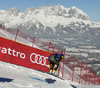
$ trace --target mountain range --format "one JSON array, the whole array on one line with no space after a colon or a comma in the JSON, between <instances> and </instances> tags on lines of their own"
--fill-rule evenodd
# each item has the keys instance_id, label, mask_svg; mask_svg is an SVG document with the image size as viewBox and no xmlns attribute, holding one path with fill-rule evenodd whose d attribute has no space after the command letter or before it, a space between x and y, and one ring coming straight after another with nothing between
<instances>
[{"instance_id":1,"label":"mountain range","mask_svg":"<svg viewBox=\"0 0 100 88\"><path fill-rule=\"evenodd\" d=\"M65 8L64 6L60 5L57 5L49 7L44 6L36 8L32 7L33 8L27 8L22 12L16 8L14 7L10 9L6 10L0 10L0 24L2 24L9 28L15 29L16 30L18 29L23 32L33 37L35 37L39 39L41 39L52 42L57 46L58 46L61 48L62 48L66 49L67 53L76 54L78 54L75 56L79 59L82 59L88 61L93 64L95 61L99 63L100 61L100 52L99 54L100 46L100 23L98 22L92 22L87 14L81 10L74 6L70 8ZM88 60L91 59L92 57L92 60ZM84 47L85 45L85 49ZM71 46L71 50L70 48ZM91 46L91 50L90 48ZM79 50L76 50L77 49Z\"/></svg>"},{"instance_id":2,"label":"mountain range","mask_svg":"<svg viewBox=\"0 0 100 88\"><path fill-rule=\"evenodd\" d=\"M81 10L77 8L74 6L70 8L66 8L61 5L54 5L56 6L47 7L45 6L36 8L32 7L33 8L27 8L22 12L14 7L10 9L6 10L0 10L0 23L2 23L8 27L11 28L16 29L20 29L18 30L22 31L27 34L34 37L40 38L53 39L51 40L55 39L59 41L58 39L65 41L63 42L73 43L74 41L74 45L77 42L84 42L86 44L93 44L100 45L100 42L98 41L100 37L100 23L95 22L91 22L91 21L88 15ZM68 40L73 40L73 42Z\"/></svg>"}]
</instances>

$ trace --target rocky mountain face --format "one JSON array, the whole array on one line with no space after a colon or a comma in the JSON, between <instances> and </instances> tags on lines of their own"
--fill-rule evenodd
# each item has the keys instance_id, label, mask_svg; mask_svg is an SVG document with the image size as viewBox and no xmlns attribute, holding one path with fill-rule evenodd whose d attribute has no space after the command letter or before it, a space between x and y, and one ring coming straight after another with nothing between
<instances>
[{"instance_id":1,"label":"rocky mountain face","mask_svg":"<svg viewBox=\"0 0 100 88\"><path fill-rule=\"evenodd\" d=\"M40 38L44 37L47 38L59 38L64 40L65 42L67 37L70 38L74 38L76 40L81 40L89 41L89 39L91 39L97 41L94 39L96 36L96 40L99 36L100 23L97 23L91 22L88 15L74 6L75 7L70 8L66 8L60 5L55 5L57 6L46 7L30 8L25 9L25 11L24 12L20 12L18 9L14 8L14 7L6 11L4 10L0 10L0 22L5 24L8 28L9 27L16 29L20 29L20 31L23 31L29 35Z\"/></svg>"}]
</instances>

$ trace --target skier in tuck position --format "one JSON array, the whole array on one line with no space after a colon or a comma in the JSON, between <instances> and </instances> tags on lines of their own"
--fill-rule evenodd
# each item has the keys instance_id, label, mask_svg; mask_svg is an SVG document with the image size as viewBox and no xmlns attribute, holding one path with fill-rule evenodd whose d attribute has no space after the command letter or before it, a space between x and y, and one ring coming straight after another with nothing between
<instances>
[{"instance_id":1,"label":"skier in tuck position","mask_svg":"<svg viewBox=\"0 0 100 88\"><path fill-rule=\"evenodd\" d=\"M55 74L55 72L56 72L59 65L59 62L64 58L64 54L60 54L54 53L56 54L53 54L48 57L49 63L48 68L50 68L50 71L49 73ZM52 64L51 67L50 66L50 64Z\"/></svg>"}]
</instances>

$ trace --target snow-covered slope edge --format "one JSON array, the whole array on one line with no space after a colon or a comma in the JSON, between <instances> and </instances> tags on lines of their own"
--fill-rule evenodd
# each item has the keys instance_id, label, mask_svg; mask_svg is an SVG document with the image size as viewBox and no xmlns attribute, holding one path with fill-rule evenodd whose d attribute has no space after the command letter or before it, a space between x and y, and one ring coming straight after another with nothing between
<instances>
[{"instance_id":1,"label":"snow-covered slope edge","mask_svg":"<svg viewBox=\"0 0 100 88\"><path fill-rule=\"evenodd\" d=\"M72 85L78 88L99 88L100 86L90 85L91 86L80 85L74 82L72 82L69 80L62 80L44 73L31 69L20 66L19 66L12 64L4 62L1 62L0 60L0 77L9 78L14 79L13 81L8 83L6 82L0 82L0 88L56 88L54 87L59 88L75 88L70 85ZM57 81L53 84L49 84L45 82L34 79L29 78L28 76L30 76L44 80L47 78L53 79Z\"/></svg>"},{"instance_id":2,"label":"snow-covered slope edge","mask_svg":"<svg viewBox=\"0 0 100 88\"><path fill-rule=\"evenodd\" d=\"M37 88L42 88L40 87L45 88L49 87L47 88L55 88L53 87L62 88L60 87L65 88L67 88L65 87L71 88L69 83L67 81L63 81L57 78L41 72L31 69L23 67L8 63L2 62L0 60L0 77L9 78L14 79L12 82L8 83L4 83L0 82L0 88L34 88L32 87ZM30 76L38 78L44 80L47 78L55 79L56 80L55 84L51 84L51 85L45 82L44 82L34 79L29 78L28 76ZM63 87L62 86L63 84Z\"/></svg>"}]
</instances>

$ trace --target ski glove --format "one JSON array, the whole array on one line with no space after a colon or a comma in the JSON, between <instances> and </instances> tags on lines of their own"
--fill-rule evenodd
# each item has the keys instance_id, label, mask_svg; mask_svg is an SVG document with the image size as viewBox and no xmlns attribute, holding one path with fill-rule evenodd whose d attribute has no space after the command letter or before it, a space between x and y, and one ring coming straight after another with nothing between
<instances>
[{"instance_id":1,"label":"ski glove","mask_svg":"<svg viewBox=\"0 0 100 88\"><path fill-rule=\"evenodd\" d=\"M46 66L49 68L50 68L50 65Z\"/></svg>"}]
</instances>

